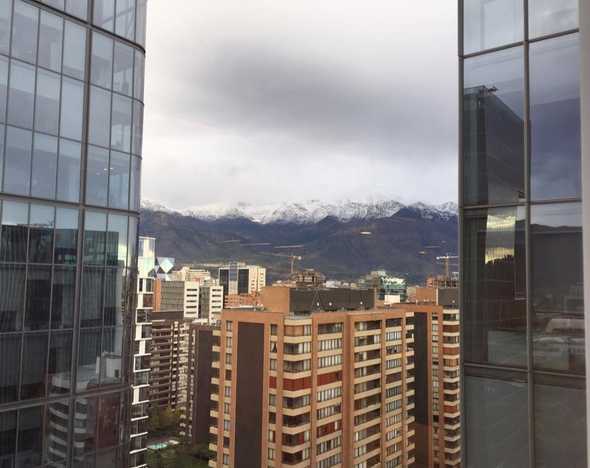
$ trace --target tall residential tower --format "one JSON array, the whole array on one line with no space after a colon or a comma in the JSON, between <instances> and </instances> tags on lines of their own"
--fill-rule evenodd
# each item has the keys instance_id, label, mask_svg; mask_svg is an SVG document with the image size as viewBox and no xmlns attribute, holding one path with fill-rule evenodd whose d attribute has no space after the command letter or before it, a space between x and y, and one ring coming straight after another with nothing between
<instances>
[{"instance_id":1,"label":"tall residential tower","mask_svg":"<svg viewBox=\"0 0 590 468\"><path fill-rule=\"evenodd\" d=\"M584 293L589 304L590 283L583 284L584 271L590 278L590 262L583 263L583 234L590 242L589 218L582 213L590 211L590 177L581 177L583 170L589 176L590 148L590 3L585 0L460 0L461 139L460 166L462 323L464 467L587 467L586 321ZM586 243L586 257L589 261L590 243Z\"/></svg>"},{"instance_id":2,"label":"tall residential tower","mask_svg":"<svg viewBox=\"0 0 590 468\"><path fill-rule=\"evenodd\" d=\"M130 376L128 369L134 301L142 135L146 0L0 0L0 456L0 467L28 466L128 466Z\"/></svg>"}]
</instances>

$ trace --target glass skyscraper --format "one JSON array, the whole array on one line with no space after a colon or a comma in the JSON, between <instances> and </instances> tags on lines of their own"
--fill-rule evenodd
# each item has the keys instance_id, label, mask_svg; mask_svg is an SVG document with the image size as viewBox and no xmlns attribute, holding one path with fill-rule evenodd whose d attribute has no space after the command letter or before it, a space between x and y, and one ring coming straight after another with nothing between
<instances>
[{"instance_id":1,"label":"glass skyscraper","mask_svg":"<svg viewBox=\"0 0 590 468\"><path fill-rule=\"evenodd\" d=\"M471 468L576 467L587 467L586 374L586 351L584 301L583 210L590 202L583 203L582 168L582 126L590 123L580 117L582 89L590 84L580 79L584 61L590 54L590 34L579 22L590 14L585 0L463 0L459 2L461 32L459 42L461 92L460 185L462 266L461 270L462 312L464 466Z\"/></svg>"},{"instance_id":2,"label":"glass skyscraper","mask_svg":"<svg viewBox=\"0 0 590 468\"><path fill-rule=\"evenodd\" d=\"M0 467L129 467L129 423L131 328L135 299L136 256L142 136L146 0L0 0Z\"/></svg>"}]
</instances>

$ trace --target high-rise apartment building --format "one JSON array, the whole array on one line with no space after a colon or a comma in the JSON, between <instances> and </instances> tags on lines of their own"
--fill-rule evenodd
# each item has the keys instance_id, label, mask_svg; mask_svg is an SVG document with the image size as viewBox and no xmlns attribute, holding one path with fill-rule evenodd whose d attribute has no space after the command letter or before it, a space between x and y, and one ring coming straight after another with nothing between
<instances>
[{"instance_id":1,"label":"high-rise apartment building","mask_svg":"<svg viewBox=\"0 0 590 468\"><path fill-rule=\"evenodd\" d=\"M135 292L137 231L142 137L146 0L27 0L1 0L0 5L0 463L1 467L27 466L128 466L130 378L129 362Z\"/></svg>"},{"instance_id":2,"label":"high-rise apartment building","mask_svg":"<svg viewBox=\"0 0 590 468\"><path fill-rule=\"evenodd\" d=\"M392 467L412 466L414 459L414 386L413 315L404 311L373 309L374 290L328 290L318 291L273 286L263 291L264 310L223 310L220 328L212 333L218 338L213 348L213 401L210 449L217 453L210 466L256 467L281 466L312 467L350 466L358 468L375 466Z\"/></svg>"},{"instance_id":3,"label":"high-rise apartment building","mask_svg":"<svg viewBox=\"0 0 590 468\"><path fill-rule=\"evenodd\" d=\"M155 296L155 312L166 311L183 311L185 319L195 319L199 318L199 283L194 281L181 281L157 279L154 284Z\"/></svg>"},{"instance_id":4,"label":"high-rise apartment building","mask_svg":"<svg viewBox=\"0 0 590 468\"><path fill-rule=\"evenodd\" d=\"M223 288L224 287L212 284L200 285L199 292L199 317L201 320L205 320L210 324L215 324L219 321L223 307Z\"/></svg>"},{"instance_id":5,"label":"high-rise apartment building","mask_svg":"<svg viewBox=\"0 0 590 468\"><path fill-rule=\"evenodd\" d=\"M586 356L590 353L584 335L590 315L584 313L584 290L590 304L590 286L583 284L584 271L590 277L590 229L586 229L590 207L590 111L590 3L585 0L461 0L459 4L461 34L459 44L461 89L460 189L462 319L464 467L586 467L588 448ZM587 238L583 264L583 234Z\"/></svg>"},{"instance_id":6,"label":"high-rise apartment building","mask_svg":"<svg viewBox=\"0 0 590 468\"><path fill-rule=\"evenodd\" d=\"M416 468L453 467L461 467L461 425L460 402L460 362L458 292L457 288L428 288L418 287L417 297L423 299L419 302L396 305L396 309L408 311L414 315L415 388L416 394L415 423Z\"/></svg>"}]
</instances>

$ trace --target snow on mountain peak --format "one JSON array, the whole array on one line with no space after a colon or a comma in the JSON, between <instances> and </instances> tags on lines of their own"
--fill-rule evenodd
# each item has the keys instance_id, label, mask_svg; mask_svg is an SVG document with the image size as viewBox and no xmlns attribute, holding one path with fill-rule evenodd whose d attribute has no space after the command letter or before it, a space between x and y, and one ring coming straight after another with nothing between
<instances>
[{"instance_id":1,"label":"snow on mountain peak","mask_svg":"<svg viewBox=\"0 0 590 468\"><path fill-rule=\"evenodd\" d=\"M155 211L173 212L206 220L245 218L262 224L281 223L311 224L316 223L328 217L333 217L345 222L357 219L377 219L391 217L404 208L411 208L419 211L424 218L430 219L436 216L447 219L457 215L457 203L449 202L438 205L428 205L420 202L410 205L406 205L394 200L361 202L348 200L335 203L328 203L317 200L311 200L303 202L292 202L262 205L254 205L243 203L234 206L219 204L202 205L182 211L172 210L160 204L146 200L141 204L144 209Z\"/></svg>"}]
</instances>

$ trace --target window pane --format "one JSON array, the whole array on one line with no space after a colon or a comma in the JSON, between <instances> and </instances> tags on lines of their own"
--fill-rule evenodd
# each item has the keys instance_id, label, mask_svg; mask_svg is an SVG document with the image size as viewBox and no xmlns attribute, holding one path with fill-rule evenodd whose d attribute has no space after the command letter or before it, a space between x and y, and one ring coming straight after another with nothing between
<instances>
[{"instance_id":1,"label":"window pane","mask_svg":"<svg viewBox=\"0 0 590 468\"><path fill-rule=\"evenodd\" d=\"M0 403L8 403L17 399L17 395L19 376L19 366L14 364L14 357L20 355L21 336L4 335L0 335L0 358L2 361L3 376L0 380ZM0 446L0 452L2 449L0 444Z\"/></svg>"},{"instance_id":2,"label":"window pane","mask_svg":"<svg viewBox=\"0 0 590 468\"><path fill-rule=\"evenodd\" d=\"M17 0L14 6L14 14L12 36L12 48L11 52L12 56L31 63L35 63L37 52L37 41L39 10L27 4L21 0Z\"/></svg>"},{"instance_id":3,"label":"window pane","mask_svg":"<svg viewBox=\"0 0 590 468\"><path fill-rule=\"evenodd\" d=\"M127 240L128 218L125 216L111 214L109 216L109 220L107 236L107 265L114 266L125 267L127 252Z\"/></svg>"},{"instance_id":4,"label":"window pane","mask_svg":"<svg viewBox=\"0 0 590 468\"><path fill-rule=\"evenodd\" d=\"M551 34L578 28L578 0L529 0L529 19L530 37L536 37Z\"/></svg>"},{"instance_id":5,"label":"window pane","mask_svg":"<svg viewBox=\"0 0 590 468\"><path fill-rule=\"evenodd\" d=\"M5 162L4 185L4 191L22 195L29 195L30 188L32 141L32 132L12 127L7 127Z\"/></svg>"},{"instance_id":6,"label":"window pane","mask_svg":"<svg viewBox=\"0 0 590 468\"><path fill-rule=\"evenodd\" d=\"M580 59L579 36L577 35L563 37L531 44L530 49L531 84L531 196L533 200L576 197L581 197L581 147L580 124Z\"/></svg>"},{"instance_id":7,"label":"window pane","mask_svg":"<svg viewBox=\"0 0 590 468\"><path fill-rule=\"evenodd\" d=\"M53 252L53 238L55 222L55 210L53 206L37 205L31 205L30 214L29 252L28 259L29 263L51 263Z\"/></svg>"},{"instance_id":8,"label":"window pane","mask_svg":"<svg viewBox=\"0 0 590 468\"><path fill-rule=\"evenodd\" d=\"M11 27L12 5L12 0L7 0L0 2L0 52L8 56L9 50L9 46L11 34Z\"/></svg>"},{"instance_id":9,"label":"window pane","mask_svg":"<svg viewBox=\"0 0 590 468\"><path fill-rule=\"evenodd\" d=\"M98 412L98 436L101 448L116 446L120 444L119 438L121 419L121 409L122 403L120 394L112 394L100 397L100 409Z\"/></svg>"},{"instance_id":10,"label":"window pane","mask_svg":"<svg viewBox=\"0 0 590 468\"><path fill-rule=\"evenodd\" d=\"M132 153L140 156L142 155L143 125L143 104L138 101L134 101L133 126L133 142Z\"/></svg>"},{"instance_id":11,"label":"window pane","mask_svg":"<svg viewBox=\"0 0 590 468\"><path fill-rule=\"evenodd\" d=\"M138 0L137 3L136 33L136 42L145 47L146 37L146 31L147 9L147 0Z\"/></svg>"},{"instance_id":12,"label":"window pane","mask_svg":"<svg viewBox=\"0 0 590 468\"><path fill-rule=\"evenodd\" d=\"M499 380L474 376L465 376L465 433L467 438L465 442L467 466L476 468L519 467L528 466L528 391L524 376L515 376L509 380Z\"/></svg>"},{"instance_id":13,"label":"window pane","mask_svg":"<svg viewBox=\"0 0 590 468\"><path fill-rule=\"evenodd\" d=\"M535 379L535 446L537 466L546 467L571 467L582 468L586 467L586 398L584 381L580 379L537 375Z\"/></svg>"},{"instance_id":14,"label":"window pane","mask_svg":"<svg viewBox=\"0 0 590 468\"><path fill-rule=\"evenodd\" d=\"M34 98L35 88L35 70L32 66L12 60L11 63L8 109L8 122L21 127L32 129L33 123Z\"/></svg>"},{"instance_id":15,"label":"window pane","mask_svg":"<svg viewBox=\"0 0 590 468\"><path fill-rule=\"evenodd\" d=\"M123 282L125 269L107 268L105 272L105 294L104 317L104 325L109 326L122 325L122 317L123 309L122 298L124 301L124 293Z\"/></svg>"},{"instance_id":16,"label":"window pane","mask_svg":"<svg viewBox=\"0 0 590 468\"><path fill-rule=\"evenodd\" d=\"M108 178L109 156L108 150L92 146L88 146L87 176L86 197L86 202L93 205L106 206L107 202L108 188Z\"/></svg>"},{"instance_id":17,"label":"window pane","mask_svg":"<svg viewBox=\"0 0 590 468\"><path fill-rule=\"evenodd\" d=\"M136 256L138 240L138 219L135 217L129 217L129 231L128 254L128 259L127 264L132 268L137 268L137 260Z\"/></svg>"},{"instance_id":18,"label":"window pane","mask_svg":"<svg viewBox=\"0 0 590 468\"><path fill-rule=\"evenodd\" d=\"M128 209L130 157L126 154L113 151L111 152L110 167L109 196L109 206L121 209Z\"/></svg>"},{"instance_id":19,"label":"window pane","mask_svg":"<svg viewBox=\"0 0 590 468\"><path fill-rule=\"evenodd\" d=\"M132 113L132 100L117 94L113 94L113 106L111 130L111 148L128 153L131 151L131 135Z\"/></svg>"},{"instance_id":20,"label":"window pane","mask_svg":"<svg viewBox=\"0 0 590 468\"><path fill-rule=\"evenodd\" d=\"M95 0L94 5L94 24L109 31L114 32L115 0Z\"/></svg>"},{"instance_id":21,"label":"window pane","mask_svg":"<svg viewBox=\"0 0 590 468\"><path fill-rule=\"evenodd\" d=\"M63 33L63 19L57 16L41 10L40 31L39 48L38 65L48 68L57 72L61 71Z\"/></svg>"},{"instance_id":22,"label":"window pane","mask_svg":"<svg viewBox=\"0 0 590 468\"><path fill-rule=\"evenodd\" d=\"M55 329L64 328L72 328L73 323L75 284L75 269L64 267L56 267L54 271L53 280L52 301L51 324L51 328Z\"/></svg>"},{"instance_id":23,"label":"window pane","mask_svg":"<svg viewBox=\"0 0 590 468\"><path fill-rule=\"evenodd\" d=\"M35 120L35 126L36 130L56 135L58 134L59 114L60 94L61 80L59 75L39 69L37 76L37 90Z\"/></svg>"},{"instance_id":24,"label":"window pane","mask_svg":"<svg viewBox=\"0 0 590 468\"><path fill-rule=\"evenodd\" d=\"M103 358L107 361L106 365L102 366L101 385L107 385L120 384L122 380L122 375L121 371L122 363L121 357L122 353L123 331L123 327L115 327L111 328L105 328L103 332ZM114 427L110 429L114 432L113 439L108 440L102 439L102 444L117 445L117 440L118 428ZM119 413L118 406L115 414Z\"/></svg>"},{"instance_id":25,"label":"window pane","mask_svg":"<svg viewBox=\"0 0 590 468\"><path fill-rule=\"evenodd\" d=\"M57 199L66 201L75 202L79 201L80 179L81 144L63 139L60 142L60 149L58 167L58 176Z\"/></svg>"},{"instance_id":26,"label":"window pane","mask_svg":"<svg viewBox=\"0 0 590 468\"><path fill-rule=\"evenodd\" d=\"M105 147L109 147L110 134L111 93L107 91L96 87L91 87L90 104L89 131L89 142L98 145Z\"/></svg>"},{"instance_id":27,"label":"window pane","mask_svg":"<svg viewBox=\"0 0 590 468\"><path fill-rule=\"evenodd\" d=\"M139 100L143 101L144 95L144 82L145 62L145 58L143 54L139 51L135 51L135 61L134 68L135 66L134 77L134 97Z\"/></svg>"},{"instance_id":28,"label":"window pane","mask_svg":"<svg viewBox=\"0 0 590 468\"><path fill-rule=\"evenodd\" d=\"M113 40L101 34L93 33L92 53L91 80L93 84L106 88L111 89L112 85L113 61Z\"/></svg>"},{"instance_id":29,"label":"window pane","mask_svg":"<svg viewBox=\"0 0 590 468\"><path fill-rule=\"evenodd\" d=\"M0 414L0 460L6 460L7 468L11 467L14 460L14 455L16 448L17 411L5 411ZM6 359L6 356L12 356L4 352L7 350L2 348L2 340L0 337L0 354L3 358L0 359ZM2 381L0 381L0 401L7 401L3 399L3 392ZM4 361L3 366L7 364ZM6 366L9 368L15 366Z\"/></svg>"},{"instance_id":30,"label":"window pane","mask_svg":"<svg viewBox=\"0 0 590 468\"><path fill-rule=\"evenodd\" d=\"M0 332L18 331L22 329L22 324L24 304L25 282L25 269L24 265L16 265L4 264L0 266Z\"/></svg>"},{"instance_id":31,"label":"window pane","mask_svg":"<svg viewBox=\"0 0 590 468\"><path fill-rule=\"evenodd\" d=\"M2 178L3 172L3 167L5 144L5 127L4 125L0 125L0 189L3 185L1 184L3 177Z\"/></svg>"},{"instance_id":32,"label":"window pane","mask_svg":"<svg viewBox=\"0 0 590 468\"><path fill-rule=\"evenodd\" d=\"M66 11L71 14L79 18L86 20L88 12L88 0L66 0Z\"/></svg>"},{"instance_id":33,"label":"window pane","mask_svg":"<svg viewBox=\"0 0 590 468\"><path fill-rule=\"evenodd\" d=\"M83 274L82 296L81 303L81 327L98 327L102 326L103 320L104 273L104 269L99 267L85 267Z\"/></svg>"},{"instance_id":34,"label":"window pane","mask_svg":"<svg viewBox=\"0 0 590 468\"><path fill-rule=\"evenodd\" d=\"M78 359L77 384L77 388L82 391L89 387L95 387L98 383L100 364L101 329L80 330L80 337ZM85 430L81 430L82 434L94 434L94 431L89 428ZM95 418L87 418L88 424Z\"/></svg>"},{"instance_id":35,"label":"window pane","mask_svg":"<svg viewBox=\"0 0 590 468\"><path fill-rule=\"evenodd\" d=\"M49 354L48 379L49 385L49 394L52 395L66 393L71 390L69 382L71 375L72 340L72 331L66 332L52 332Z\"/></svg>"},{"instance_id":36,"label":"window pane","mask_svg":"<svg viewBox=\"0 0 590 468\"><path fill-rule=\"evenodd\" d=\"M17 464L18 467L33 467L40 466L43 453L43 426L44 406L37 406L37 407L22 409L19 412L19 422Z\"/></svg>"},{"instance_id":37,"label":"window pane","mask_svg":"<svg viewBox=\"0 0 590 468\"><path fill-rule=\"evenodd\" d=\"M25 330L44 330L49 328L49 320L51 297L51 267L38 265L34 266L30 265L28 269L27 282L27 291L25 317Z\"/></svg>"},{"instance_id":38,"label":"window pane","mask_svg":"<svg viewBox=\"0 0 590 468\"><path fill-rule=\"evenodd\" d=\"M523 9L523 0L464 0L464 53L466 54L518 42L524 40Z\"/></svg>"},{"instance_id":39,"label":"window pane","mask_svg":"<svg viewBox=\"0 0 590 468\"><path fill-rule=\"evenodd\" d=\"M133 69L134 49L120 42L115 42L114 55L114 76L113 89L118 92L131 96L132 96L133 78Z\"/></svg>"},{"instance_id":40,"label":"window pane","mask_svg":"<svg viewBox=\"0 0 590 468\"><path fill-rule=\"evenodd\" d=\"M41 0L42 2L55 8L63 11L64 10L65 0Z\"/></svg>"},{"instance_id":41,"label":"window pane","mask_svg":"<svg viewBox=\"0 0 590 468\"><path fill-rule=\"evenodd\" d=\"M6 122L6 110L8 90L8 60L6 57L0 56L0 122Z\"/></svg>"},{"instance_id":42,"label":"window pane","mask_svg":"<svg viewBox=\"0 0 590 468\"><path fill-rule=\"evenodd\" d=\"M99 265L105 265L105 260L106 222L106 214L97 212L87 211L85 218L84 260L84 264Z\"/></svg>"},{"instance_id":43,"label":"window pane","mask_svg":"<svg viewBox=\"0 0 590 468\"><path fill-rule=\"evenodd\" d=\"M57 138L37 133L34 135L34 142L33 163L31 185L31 194L38 197L54 199L56 192L57 170L57 158L58 142Z\"/></svg>"},{"instance_id":44,"label":"window pane","mask_svg":"<svg viewBox=\"0 0 590 468\"><path fill-rule=\"evenodd\" d=\"M83 108L84 88L81 82L64 77L62 87L61 127L61 136L79 141L81 141L83 116Z\"/></svg>"},{"instance_id":45,"label":"window pane","mask_svg":"<svg viewBox=\"0 0 590 468\"><path fill-rule=\"evenodd\" d=\"M66 20L65 27L65 36L63 72L64 73L75 78L83 80L84 76L86 52L86 29Z\"/></svg>"},{"instance_id":46,"label":"window pane","mask_svg":"<svg viewBox=\"0 0 590 468\"><path fill-rule=\"evenodd\" d=\"M134 40L135 32L135 0L117 0L116 5L116 34L131 40Z\"/></svg>"},{"instance_id":47,"label":"window pane","mask_svg":"<svg viewBox=\"0 0 590 468\"><path fill-rule=\"evenodd\" d=\"M58 208L56 212L55 247L55 253L54 262L58 264L64 264L75 265L77 257L78 218L78 210L72 209Z\"/></svg>"},{"instance_id":48,"label":"window pane","mask_svg":"<svg viewBox=\"0 0 590 468\"><path fill-rule=\"evenodd\" d=\"M141 193L140 195L141 173L141 160L134 156L131 159L131 169L130 192L130 202L131 204L130 209L135 210L139 210L140 206L140 201Z\"/></svg>"},{"instance_id":49,"label":"window pane","mask_svg":"<svg viewBox=\"0 0 590 468\"><path fill-rule=\"evenodd\" d=\"M5 201L2 205L2 232L0 237L1 241L0 261L17 262L26 262L28 228L28 219L29 213L28 204L22 203Z\"/></svg>"},{"instance_id":50,"label":"window pane","mask_svg":"<svg viewBox=\"0 0 590 468\"><path fill-rule=\"evenodd\" d=\"M523 73L524 65L522 47L465 60L463 143L464 147L464 174L463 179L464 189L464 203L472 205L516 202L524 198L524 82Z\"/></svg>"},{"instance_id":51,"label":"window pane","mask_svg":"<svg viewBox=\"0 0 590 468\"><path fill-rule=\"evenodd\" d=\"M515 366L526 366L526 302L525 279L525 228L523 208L499 208L487 210L466 211L464 223L464 244L463 267L465 281L463 289L464 311L464 354L466 362L487 363Z\"/></svg>"},{"instance_id":52,"label":"window pane","mask_svg":"<svg viewBox=\"0 0 590 468\"><path fill-rule=\"evenodd\" d=\"M45 377L47 356L48 338L48 334L30 334L25 335L23 357L21 391L20 398L23 399L39 398L45 396Z\"/></svg>"},{"instance_id":53,"label":"window pane","mask_svg":"<svg viewBox=\"0 0 590 468\"><path fill-rule=\"evenodd\" d=\"M585 365L584 352L584 318L582 244L582 218L581 205L577 203L533 206L531 212L532 298L533 302L534 324L533 338L535 367L541 369L558 370L584 374Z\"/></svg>"}]
</instances>

